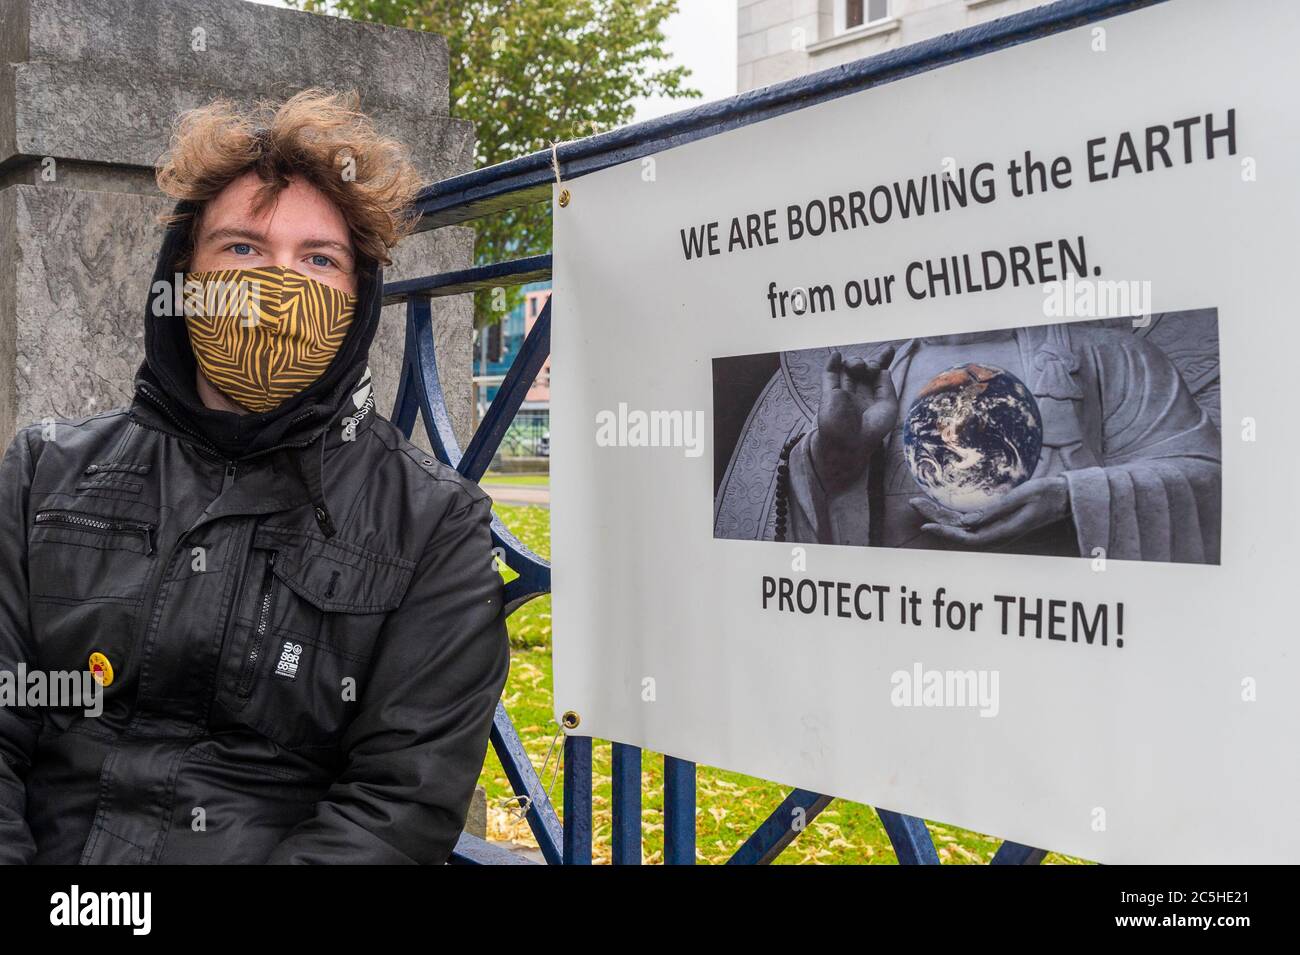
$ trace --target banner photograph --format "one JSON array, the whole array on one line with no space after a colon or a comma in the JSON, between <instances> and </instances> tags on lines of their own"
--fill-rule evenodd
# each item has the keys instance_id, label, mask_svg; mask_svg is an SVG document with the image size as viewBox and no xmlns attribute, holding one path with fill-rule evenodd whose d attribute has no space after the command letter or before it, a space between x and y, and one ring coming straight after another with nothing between
<instances>
[{"instance_id":1,"label":"banner photograph","mask_svg":"<svg viewBox=\"0 0 1300 955\"><path fill-rule=\"evenodd\" d=\"M1198 311L920 338L713 360L714 445L718 463L714 531L717 538L940 549L1219 564L1221 489L1218 329L1215 310ZM762 368L775 368L756 394L745 390Z\"/></svg>"}]
</instances>

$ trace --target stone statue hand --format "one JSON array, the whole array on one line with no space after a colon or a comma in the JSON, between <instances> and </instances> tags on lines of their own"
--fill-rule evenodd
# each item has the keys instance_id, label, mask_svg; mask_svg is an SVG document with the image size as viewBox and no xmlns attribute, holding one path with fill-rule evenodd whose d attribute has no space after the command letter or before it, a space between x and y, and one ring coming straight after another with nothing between
<instances>
[{"instance_id":1,"label":"stone statue hand","mask_svg":"<svg viewBox=\"0 0 1300 955\"><path fill-rule=\"evenodd\" d=\"M1063 475L1032 479L1017 487L998 500L980 510L963 513L946 508L925 497L911 498L910 503L927 521L922 530L956 543L972 546L984 546L1007 542L1065 517L1069 512L1069 487Z\"/></svg>"},{"instance_id":2,"label":"stone statue hand","mask_svg":"<svg viewBox=\"0 0 1300 955\"><path fill-rule=\"evenodd\" d=\"M812 434L810 450L814 466L826 490L832 494L841 491L863 478L872 453L876 452L897 421L899 408L898 396L888 369L895 353L892 347L869 361L855 358L845 361L839 351L832 352L825 366L816 428Z\"/></svg>"}]
</instances>

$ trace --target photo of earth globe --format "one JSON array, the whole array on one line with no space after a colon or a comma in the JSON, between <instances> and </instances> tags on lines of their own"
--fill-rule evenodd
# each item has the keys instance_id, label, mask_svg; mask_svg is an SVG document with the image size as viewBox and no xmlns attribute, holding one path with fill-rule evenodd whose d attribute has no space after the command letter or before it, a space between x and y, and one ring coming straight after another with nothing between
<instances>
[{"instance_id":1,"label":"photo of earth globe","mask_svg":"<svg viewBox=\"0 0 1300 955\"><path fill-rule=\"evenodd\" d=\"M942 372L925 385L907 413L903 430L904 456L914 478L930 499L957 512L982 509L1031 477L1037 465L1042 447L1042 418L1033 395L1019 378L998 367L969 363Z\"/></svg>"}]
</instances>

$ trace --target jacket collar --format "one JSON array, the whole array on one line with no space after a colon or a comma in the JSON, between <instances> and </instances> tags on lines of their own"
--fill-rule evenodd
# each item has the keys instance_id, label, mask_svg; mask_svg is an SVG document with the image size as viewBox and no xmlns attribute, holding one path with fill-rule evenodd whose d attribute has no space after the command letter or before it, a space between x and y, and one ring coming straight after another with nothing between
<instances>
[{"instance_id":1,"label":"jacket collar","mask_svg":"<svg viewBox=\"0 0 1300 955\"><path fill-rule=\"evenodd\" d=\"M137 374L135 394L129 408L129 415L139 423L153 430L162 432L191 445L216 460L231 462L254 460L278 451L306 448L324 436L323 448L331 449L358 439L373 422L376 404L371 372L367 365L361 377L351 388L348 400L340 404L323 424L320 420L309 421L309 411L300 412L302 420L299 426L288 429L281 442L247 453L225 453L194 427L177 403L164 390L144 365Z\"/></svg>"},{"instance_id":2,"label":"jacket collar","mask_svg":"<svg viewBox=\"0 0 1300 955\"><path fill-rule=\"evenodd\" d=\"M305 502L311 504L319 529L328 538L338 532L329 508L325 477L326 453L356 442L374 420L375 396L368 366L359 381L355 382L345 403L341 403L325 425L301 428L291 433L280 443L243 455L228 457L187 423L170 398L146 378L137 378L137 392L130 409L131 418L147 428L165 433L196 448L216 461L238 464L282 452L286 454L297 474L301 491L281 500L263 502L273 511L302 503L301 490L306 492ZM240 491L229 502L225 502L213 513L254 513L238 502Z\"/></svg>"}]
</instances>

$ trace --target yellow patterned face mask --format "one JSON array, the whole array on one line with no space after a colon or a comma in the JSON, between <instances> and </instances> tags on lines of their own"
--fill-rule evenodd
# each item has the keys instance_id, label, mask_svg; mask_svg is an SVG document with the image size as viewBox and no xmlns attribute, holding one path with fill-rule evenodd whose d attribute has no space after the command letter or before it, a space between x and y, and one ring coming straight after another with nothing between
<instances>
[{"instance_id":1,"label":"yellow patterned face mask","mask_svg":"<svg viewBox=\"0 0 1300 955\"><path fill-rule=\"evenodd\" d=\"M190 342L201 371L214 386L238 404L254 412L267 412L320 379L341 345L355 313L356 297L285 267L264 267L187 273L183 301Z\"/></svg>"}]
</instances>

